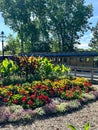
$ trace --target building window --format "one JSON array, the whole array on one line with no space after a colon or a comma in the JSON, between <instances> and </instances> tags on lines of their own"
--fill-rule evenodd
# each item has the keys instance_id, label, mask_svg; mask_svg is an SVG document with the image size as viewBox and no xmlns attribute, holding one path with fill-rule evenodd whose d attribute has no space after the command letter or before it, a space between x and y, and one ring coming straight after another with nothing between
<instances>
[{"instance_id":1,"label":"building window","mask_svg":"<svg viewBox=\"0 0 98 130\"><path fill-rule=\"evenodd\" d=\"M90 62L90 58L86 58L86 62Z\"/></svg>"},{"instance_id":2,"label":"building window","mask_svg":"<svg viewBox=\"0 0 98 130\"><path fill-rule=\"evenodd\" d=\"M84 62L84 58L82 57L80 57L80 62Z\"/></svg>"}]
</instances>

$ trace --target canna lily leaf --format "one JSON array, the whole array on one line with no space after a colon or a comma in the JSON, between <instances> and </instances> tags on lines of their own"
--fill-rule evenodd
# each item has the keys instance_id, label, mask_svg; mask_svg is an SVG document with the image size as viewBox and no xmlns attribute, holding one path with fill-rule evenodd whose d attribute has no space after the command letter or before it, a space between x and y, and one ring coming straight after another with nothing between
<instances>
[{"instance_id":1,"label":"canna lily leaf","mask_svg":"<svg viewBox=\"0 0 98 130\"><path fill-rule=\"evenodd\" d=\"M5 68L7 68L9 63L8 59L5 59L5 61L4 59L2 63Z\"/></svg>"}]
</instances>

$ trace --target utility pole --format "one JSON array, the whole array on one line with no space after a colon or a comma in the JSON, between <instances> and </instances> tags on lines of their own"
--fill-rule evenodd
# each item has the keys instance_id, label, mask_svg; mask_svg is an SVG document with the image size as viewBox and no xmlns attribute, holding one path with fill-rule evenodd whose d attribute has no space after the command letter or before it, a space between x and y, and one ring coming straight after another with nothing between
<instances>
[{"instance_id":1,"label":"utility pole","mask_svg":"<svg viewBox=\"0 0 98 130\"><path fill-rule=\"evenodd\" d=\"M1 37L2 47L2 56L4 59L4 38L6 37L3 31L2 30L0 37Z\"/></svg>"}]
</instances>

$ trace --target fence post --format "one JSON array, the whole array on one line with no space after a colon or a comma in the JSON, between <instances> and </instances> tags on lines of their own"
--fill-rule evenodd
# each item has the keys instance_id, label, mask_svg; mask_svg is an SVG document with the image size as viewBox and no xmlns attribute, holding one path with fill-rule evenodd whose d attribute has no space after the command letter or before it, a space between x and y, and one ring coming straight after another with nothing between
<instances>
[{"instance_id":1,"label":"fence post","mask_svg":"<svg viewBox=\"0 0 98 130\"><path fill-rule=\"evenodd\" d=\"M93 78L94 72L93 68L91 68L91 81L93 81Z\"/></svg>"},{"instance_id":2,"label":"fence post","mask_svg":"<svg viewBox=\"0 0 98 130\"><path fill-rule=\"evenodd\" d=\"M76 77L76 71L77 69L75 67L75 74L74 74Z\"/></svg>"}]
</instances>

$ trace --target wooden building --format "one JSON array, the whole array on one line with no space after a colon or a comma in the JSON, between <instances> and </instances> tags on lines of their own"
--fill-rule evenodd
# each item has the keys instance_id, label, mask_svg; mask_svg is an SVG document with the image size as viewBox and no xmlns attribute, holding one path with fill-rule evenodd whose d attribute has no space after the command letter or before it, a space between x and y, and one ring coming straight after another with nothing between
<instances>
[{"instance_id":1,"label":"wooden building","mask_svg":"<svg viewBox=\"0 0 98 130\"><path fill-rule=\"evenodd\" d=\"M63 64L71 66L75 66L90 67L98 67L98 53L96 52L77 52L73 53L32 53L32 55L37 56L46 57L51 60L53 61L53 63L59 64Z\"/></svg>"}]
</instances>

